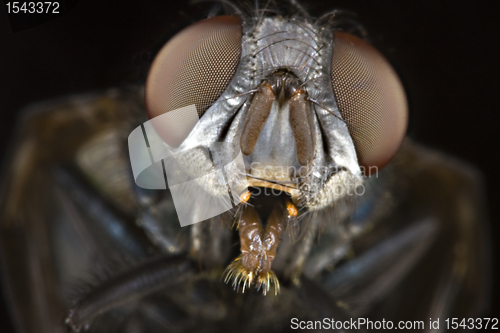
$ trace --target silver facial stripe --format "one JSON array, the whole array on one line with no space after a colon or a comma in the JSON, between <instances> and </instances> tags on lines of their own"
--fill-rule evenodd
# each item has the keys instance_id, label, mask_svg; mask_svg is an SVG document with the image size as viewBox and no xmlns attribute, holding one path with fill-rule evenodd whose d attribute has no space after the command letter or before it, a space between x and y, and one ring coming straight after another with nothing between
<instances>
[{"instance_id":1,"label":"silver facial stripe","mask_svg":"<svg viewBox=\"0 0 500 333\"><path fill-rule=\"evenodd\" d=\"M232 81L219 99L208 109L179 149L185 150L192 149L192 156L184 161L183 165L188 171L191 167L195 173L197 165L212 165L201 149L196 149L202 143L206 146L214 142L225 142L227 160L233 160L239 153L242 128L252 101L251 95L244 95L249 91L255 90L265 79L278 70L286 70L298 78L307 92L308 98L316 102L311 104L313 134L314 138L314 156L307 167L307 175L297 180L300 191L300 200L311 210L321 209L330 205L336 200L345 196L346 191L351 190L362 183L362 174L357 160L355 148L347 127L340 114L335 100L330 77L330 66L333 48L333 35L329 29L318 27L305 20L272 17L262 19L254 18L243 23L242 54L240 62ZM216 196L220 194L216 178L206 181L206 191ZM251 174L250 165L246 165L247 172ZM276 119L270 116L269 121Z\"/></svg>"}]
</instances>

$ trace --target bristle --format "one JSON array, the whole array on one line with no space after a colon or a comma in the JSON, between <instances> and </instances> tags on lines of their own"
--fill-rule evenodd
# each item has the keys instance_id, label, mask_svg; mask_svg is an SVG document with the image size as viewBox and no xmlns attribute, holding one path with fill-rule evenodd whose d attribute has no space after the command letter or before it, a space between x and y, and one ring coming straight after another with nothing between
<instances>
[{"instance_id":1,"label":"bristle","mask_svg":"<svg viewBox=\"0 0 500 333\"><path fill-rule=\"evenodd\" d=\"M280 289L278 278L273 271L256 273L257 272L249 271L244 268L241 262L241 257L237 257L226 269L224 273L224 281L227 285L232 281L233 288L237 291L242 287L242 293L244 293L246 289L249 289L254 283L256 290L261 290L265 296L270 290L273 284L276 296L279 293Z\"/></svg>"}]
</instances>

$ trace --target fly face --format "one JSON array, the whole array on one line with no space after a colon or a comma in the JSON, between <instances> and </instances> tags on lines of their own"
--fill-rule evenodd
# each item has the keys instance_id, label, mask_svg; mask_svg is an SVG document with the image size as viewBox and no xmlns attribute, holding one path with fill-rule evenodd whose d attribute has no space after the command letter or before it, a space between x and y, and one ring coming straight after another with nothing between
<instances>
[{"instance_id":1,"label":"fly face","mask_svg":"<svg viewBox=\"0 0 500 333\"><path fill-rule=\"evenodd\" d=\"M332 190L337 185L354 187L362 182L361 168L384 166L395 153L403 138L407 120L407 107L403 89L392 68L376 50L355 36L338 32L334 35L331 30L305 20L279 17L269 18L246 18L242 23L235 18L217 17L202 22L183 31L165 46L153 64L147 84L146 101L150 118L194 103L201 118L179 148L190 149L198 147L201 143L226 142L230 148L227 155L234 156L241 150L245 155L245 165L250 178L297 184L296 191L289 189L295 199L302 200L307 207L314 210L329 206L340 197ZM212 32L207 45L178 50L178 46L199 38L199 30ZM177 124L159 130L166 143L177 146L183 139L169 137ZM189 95L209 74L216 78L199 94ZM203 53L203 58L190 59L193 52ZM218 59L222 66L215 66L215 58L220 58L220 51L224 59ZM210 39L223 39L220 46ZM239 50L234 50L236 41L241 43ZM176 66L178 58L187 60Z\"/></svg>"},{"instance_id":2,"label":"fly face","mask_svg":"<svg viewBox=\"0 0 500 333\"><path fill-rule=\"evenodd\" d=\"M479 176L468 166L403 139L407 121L407 106L404 91L396 74L382 55L362 39L334 29L338 11L316 21L306 16L244 15L212 17L186 28L167 43L152 64L143 95L142 89L118 90L69 98L39 107L22 122L11 164L7 167L0 232L5 279L17 324L22 332L64 332L63 320L72 331L110 332L227 331L244 328L248 331L289 331L291 317L306 320L366 318L398 320L478 316L486 303L488 275ZM228 183L238 183L232 197L241 199L238 208L204 222L181 229L170 191L149 191L135 186L125 146L129 132L149 118L195 104L200 119L194 124L182 117L155 130L172 151L188 151L177 162L188 176L207 175L199 187L209 196L220 199L227 190L216 177L209 176L214 164L207 149L220 142L225 149L216 151L226 161L242 154L245 183L237 172L226 172ZM221 276L241 292L235 292L221 281ZM268 296L249 291L253 286ZM238 233L231 231L230 224L237 224ZM233 247L238 237L241 251ZM291 230L301 227L298 237ZM82 289L74 295L75 284Z\"/></svg>"},{"instance_id":3,"label":"fly face","mask_svg":"<svg viewBox=\"0 0 500 333\"><path fill-rule=\"evenodd\" d=\"M232 161L241 151L244 157L246 184L238 187L237 194L247 202L239 219L241 248L242 254L228 270L228 277L249 287L256 278L266 293L269 288L267 281L272 281L277 287L277 280L270 268L283 231L298 214L288 214L288 209L301 212L299 218L304 219L309 213L336 207L351 214L354 208L352 195L363 182L363 169L383 167L390 160L400 146L406 129L407 107L404 91L393 69L378 51L362 40L350 34L335 31L312 20L296 17L235 17L223 16L208 19L186 29L173 38L160 52L152 66L146 86L146 102L151 118L194 103L201 118L185 138L172 136L178 122L155 128L168 145L179 146L178 151L191 151L185 158L179 158L179 167L192 175L201 174L199 166L212 166L211 157L200 146L207 147L217 142L224 143L223 155ZM288 194L276 202L276 209L268 212L254 212L251 196L263 188L268 188ZM202 185L209 195L217 197L224 193L215 174ZM188 91L203 85L208 71L211 77L210 86L195 95ZM228 174L229 182L237 182L238 174ZM252 224L248 230L242 226ZM196 43L201 38L205 43Z\"/></svg>"}]
</instances>

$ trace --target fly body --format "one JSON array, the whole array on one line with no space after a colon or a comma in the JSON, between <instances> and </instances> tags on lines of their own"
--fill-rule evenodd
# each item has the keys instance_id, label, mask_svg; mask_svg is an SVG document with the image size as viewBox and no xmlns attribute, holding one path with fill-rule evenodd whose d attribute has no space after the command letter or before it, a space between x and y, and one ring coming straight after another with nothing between
<instances>
[{"instance_id":1,"label":"fly body","mask_svg":"<svg viewBox=\"0 0 500 333\"><path fill-rule=\"evenodd\" d=\"M467 318L480 316L487 303L488 270L484 231L483 194L478 172L461 162L421 146L405 137L408 115L405 91L394 69L381 53L355 33L363 30L337 10L314 20L293 0L293 14L257 9L247 14L232 4L225 15L214 16L189 26L170 39L154 58L144 86L69 97L31 107L20 123L11 156L5 169L0 228L2 262L5 285L19 332L207 332L231 330L277 332L289 331L292 318L312 321L369 318L373 320L423 320L452 317ZM156 121L152 127L165 150L176 157L173 163L166 158L160 162L171 189L156 190L140 187L129 160L127 137L138 126L147 139L147 120ZM192 225L181 227L178 200L186 201ZM227 209L206 219L206 211L219 205ZM155 143L147 141L146 157L153 161ZM181 112L194 104L199 120ZM351 327L352 332L370 331L364 327ZM222 160L224 173L218 171L216 160ZM241 160L241 169L231 162Z\"/></svg>"}]
</instances>

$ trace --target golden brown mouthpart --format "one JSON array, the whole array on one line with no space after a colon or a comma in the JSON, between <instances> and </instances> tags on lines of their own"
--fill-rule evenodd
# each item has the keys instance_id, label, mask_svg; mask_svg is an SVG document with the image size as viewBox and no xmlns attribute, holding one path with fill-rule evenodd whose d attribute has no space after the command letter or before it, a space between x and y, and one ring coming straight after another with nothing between
<instances>
[{"instance_id":1,"label":"golden brown mouthpart","mask_svg":"<svg viewBox=\"0 0 500 333\"><path fill-rule=\"evenodd\" d=\"M243 207L243 210L238 222L241 255L231 264L227 267L225 275L225 282L228 283L232 280L233 287L238 290L241 285L243 293L248 288L255 286L257 290L262 290L265 295L269 292L273 285L275 294L279 293L280 285L275 273L271 269L272 263L276 255L276 252L281 240L281 236L288 220L289 212L296 210L295 206L287 199L282 197L276 200L277 204L273 208L264 225L261 218L254 207L247 205Z\"/></svg>"}]
</instances>

